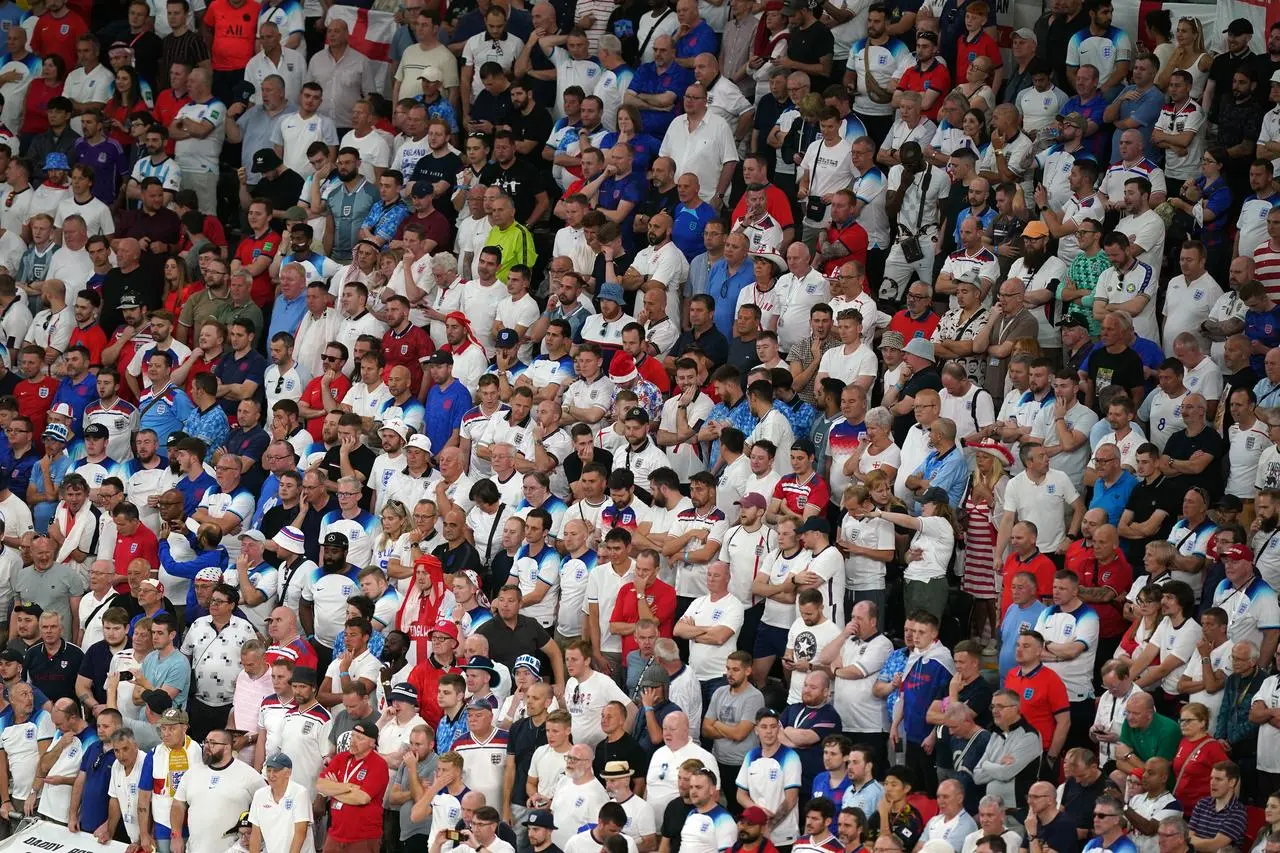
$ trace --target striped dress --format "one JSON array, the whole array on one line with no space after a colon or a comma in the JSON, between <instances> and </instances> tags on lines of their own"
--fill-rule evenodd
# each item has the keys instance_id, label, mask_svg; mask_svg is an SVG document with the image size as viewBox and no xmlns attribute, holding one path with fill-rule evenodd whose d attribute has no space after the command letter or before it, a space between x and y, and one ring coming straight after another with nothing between
<instances>
[{"instance_id":1,"label":"striped dress","mask_svg":"<svg viewBox=\"0 0 1280 853\"><path fill-rule=\"evenodd\" d=\"M962 503L965 520L964 541L964 572L962 580L962 589L977 599L987 600L996 599L996 584L994 566L994 553L997 535L995 521L1003 514L1003 496L1008 480L1007 476L1000 479L993 490L994 500L990 501L975 498L971 482Z\"/></svg>"}]
</instances>

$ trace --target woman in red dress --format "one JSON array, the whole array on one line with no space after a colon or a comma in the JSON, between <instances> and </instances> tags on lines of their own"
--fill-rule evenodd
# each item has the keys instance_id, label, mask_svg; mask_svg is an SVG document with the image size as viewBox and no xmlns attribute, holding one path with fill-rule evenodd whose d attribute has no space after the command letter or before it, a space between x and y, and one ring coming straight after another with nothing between
<instances>
[{"instance_id":1,"label":"woman in red dress","mask_svg":"<svg viewBox=\"0 0 1280 853\"><path fill-rule=\"evenodd\" d=\"M1008 481L1006 468L1012 465L1012 453L1002 444L989 439L975 446L976 470L972 476L961 504L964 535L965 558L962 589L974 598L972 637L983 641L983 631L987 630L985 654L993 654L996 650L996 641L999 631L999 615L996 611L997 591L994 562L998 520L1002 517L1004 494Z\"/></svg>"},{"instance_id":2,"label":"woman in red dress","mask_svg":"<svg viewBox=\"0 0 1280 853\"><path fill-rule=\"evenodd\" d=\"M1173 762L1173 772L1175 780L1174 794L1188 816L1197 802L1209 794L1210 775L1215 763L1228 760L1225 748L1208 732L1209 710L1204 704L1193 702L1182 707L1179 717L1180 730L1183 736Z\"/></svg>"}]
</instances>

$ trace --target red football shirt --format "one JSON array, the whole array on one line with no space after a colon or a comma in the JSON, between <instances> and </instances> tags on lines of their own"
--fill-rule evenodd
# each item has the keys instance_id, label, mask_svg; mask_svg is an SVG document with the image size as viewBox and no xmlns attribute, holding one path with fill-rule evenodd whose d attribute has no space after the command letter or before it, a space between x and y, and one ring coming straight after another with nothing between
<instances>
[{"instance_id":1,"label":"red football shirt","mask_svg":"<svg viewBox=\"0 0 1280 853\"><path fill-rule=\"evenodd\" d=\"M54 395L58 387L58 381L46 376L36 380L22 380L14 387L14 395L17 401L19 414L29 419L33 426L32 440L39 444L47 419L47 415Z\"/></svg>"},{"instance_id":2,"label":"red football shirt","mask_svg":"<svg viewBox=\"0 0 1280 853\"><path fill-rule=\"evenodd\" d=\"M260 257L274 258L280 248L281 236L273 231L269 230L260 236L250 235L242 239L238 246L234 257L246 268ZM270 276L270 264L260 273L254 277L251 292L251 297L256 305L265 309L267 305L275 296Z\"/></svg>"},{"instance_id":3,"label":"red football shirt","mask_svg":"<svg viewBox=\"0 0 1280 853\"><path fill-rule=\"evenodd\" d=\"M90 366L102 366L102 353L107 344L106 335L100 325L94 323L87 328L77 327L72 331L69 342L69 346L82 345L88 349L90 354Z\"/></svg>"},{"instance_id":4,"label":"red football shirt","mask_svg":"<svg viewBox=\"0 0 1280 853\"><path fill-rule=\"evenodd\" d=\"M865 229L855 218L842 226L832 223L826 229L826 238L829 243L839 242L845 246L849 254L843 257L825 261L823 265L823 273L828 276L835 274L841 265L850 260L856 260L865 268L868 254L869 238Z\"/></svg>"},{"instance_id":5,"label":"red football shirt","mask_svg":"<svg viewBox=\"0 0 1280 853\"><path fill-rule=\"evenodd\" d=\"M1072 543L1066 555L1065 566L1079 576L1081 587L1108 588L1114 590L1115 596L1111 602L1096 602L1092 604L1099 617L1101 638L1122 638L1130 623L1123 617L1123 605L1133 580L1133 571L1124 555L1117 550L1111 561L1105 564L1099 564L1092 548L1085 547L1083 539Z\"/></svg>"},{"instance_id":6,"label":"red football shirt","mask_svg":"<svg viewBox=\"0 0 1280 853\"><path fill-rule=\"evenodd\" d=\"M914 318L908 315L906 309L902 309L895 314L889 323L889 330L898 332L903 335L904 341L909 341L915 337L922 337L930 340L934 331L937 327L941 318L935 311L927 310L920 318Z\"/></svg>"},{"instance_id":7,"label":"red football shirt","mask_svg":"<svg viewBox=\"0 0 1280 853\"><path fill-rule=\"evenodd\" d=\"M1055 728L1055 714L1069 710L1070 704L1063 681L1057 673L1043 665L1038 665L1034 670L1024 675L1019 667L1012 668L1005 677L1004 687L1013 691L1020 697L1020 714L1041 734L1043 749L1049 750Z\"/></svg>"},{"instance_id":8,"label":"red football shirt","mask_svg":"<svg viewBox=\"0 0 1280 853\"><path fill-rule=\"evenodd\" d=\"M384 377L393 366L402 365L408 368L411 374L411 393L416 395L421 384L423 372L420 360L434 353L434 344L424 329L410 323L404 333L398 333L393 330L385 331L382 340L382 352L386 368L383 372Z\"/></svg>"},{"instance_id":9,"label":"red football shirt","mask_svg":"<svg viewBox=\"0 0 1280 853\"><path fill-rule=\"evenodd\" d=\"M370 796L370 803L360 806L339 803L336 799L330 802L330 817L329 836L337 842L350 843L381 838L383 830L383 798L389 782L389 771L385 760L375 750L360 759L356 759L348 752L339 753L330 760L321 775L336 780L356 784Z\"/></svg>"},{"instance_id":10,"label":"red football shirt","mask_svg":"<svg viewBox=\"0 0 1280 853\"><path fill-rule=\"evenodd\" d=\"M785 229L794 225L794 218L792 214L791 200L783 190L772 184L768 184L766 191L766 212L778 222L779 226ZM735 206L731 216L731 221L735 222L746 215L746 199L744 193Z\"/></svg>"},{"instance_id":11,"label":"red football shirt","mask_svg":"<svg viewBox=\"0 0 1280 853\"><path fill-rule=\"evenodd\" d=\"M990 60L992 69L1002 68L1003 60L999 46L985 31L979 31L979 36L971 42L967 37L963 37L957 42L956 61L956 80L962 81L966 80L967 70L970 64L980 56L985 56Z\"/></svg>"},{"instance_id":12,"label":"red football shirt","mask_svg":"<svg viewBox=\"0 0 1280 853\"><path fill-rule=\"evenodd\" d=\"M321 376L316 376L309 381L299 401L300 403L315 409L323 409L321 386ZM330 393L335 401L340 401L351 387L351 381L344 375L340 374L337 379L330 384ZM317 442L322 442L324 415L308 419L306 427Z\"/></svg>"},{"instance_id":13,"label":"red football shirt","mask_svg":"<svg viewBox=\"0 0 1280 853\"><path fill-rule=\"evenodd\" d=\"M809 479L803 483L799 481L797 475L793 473L783 476L775 486L772 497L780 499L791 512L802 515L806 506L813 505L825 508L830 499L829 487L823 479L815 473L811 473ZM780 447L778 452L783 452Z\"/></svg>"},{"instance_id":14,"label":"red football shirt","mask_svg":"<svg viewBox=\"0 0 1280 853\"><path fill-rule=\"evenodd\" d=\"M152 112L157 121L167 128L177 116L182 107L193 102L187 94L180 97L176 96L171 88L161 91L156 97L155 107ZM171 158L175 152L175 141L171 139L166 141L166 152ZM225 242L217 245L225 246Z\"/></svg>"},{"instance_id":15,"label":"red football shirt","mask_svg":"<svg viewBox=\"0 0 1280 853\"><path fill-rule=\"evenodd\" d=\"M922 113L936 123L938 120L941 107L946 94L952 90L951 76L947 68L940 62L936 61L929 71L922 71L914 64L905 71L899 81L898 88L902 90L921 92L934 91L939 93L931 108Z\"/></svg>"},{"instance_id":16,"label":"red football shirt","mask_svg":"<svg viewBox=\"0 0 1280 853\"><path fill-rule=\"evenodd\" d=\"M1053 581L1056 567L1048 557L1037 550L1032 558L1024 562L1012 550L1007 557L1002 568L1003 584L999 614L1003 615L1012 602L1012 590L1011 585L1014 575L1019 572L1029 572L1036 576L1037 596L1045 600L1052 596Z\"/></svg>"},{"instance_id":17,"label":"red football shirt","mask_svg":"<svg viewBox=\"0 0 1280 853\"><path fill-rule=\"evenodd\" d=\"M77 66L76 44L79 37L89 32L88 27L80 15L68 9L67 14L59 18L48 12L38 17L30 46L31 52L44 57L54 53L62 58L69 73Z\"/></svg>"},{"instance_id":18,"label":"red football shirt","mask_svg":"<svg viewBox=\"0 0 1280 853\"><path fill-rule=\"evenodd\" d=\"M117 576L123 576L127 575L127 567L132 560L139 558L146 559L151 566L159 565L158 546L157 535L144 525L139 525L134 534L127 537L118 533L113 558Z\"/></svg>"},{"instance_id":19,"label":"red football shirt","mask_svg":"<svg viewBox=\"0 0 1280 853\"><path fill-rule=\"evenodd\" d=\"M673 635L676 594L674 588L662 581L656 580L645 592L645 598L649 607L659 622L659 635L670 639ZM636 623L639 619L636 591L634 583L627 583L620 588L609 621ZM633 635L622 636L622 655L624 662L630 652L639 649Z\"/></svg>"}]
</instances>

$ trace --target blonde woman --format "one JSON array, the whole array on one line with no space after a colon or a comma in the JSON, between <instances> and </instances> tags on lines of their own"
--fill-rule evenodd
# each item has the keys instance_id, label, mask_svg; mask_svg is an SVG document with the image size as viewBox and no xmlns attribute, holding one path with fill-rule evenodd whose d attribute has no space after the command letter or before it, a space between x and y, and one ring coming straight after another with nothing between
<instances>
[{"instance_id":1,"label":"blonde woman","mask_svg":"<svg viewBox=\"0 0 1280 853\"><path fill-rule=\"evenodd\" d=\"M856 447L851 458L845 464L845 473L850 474L855 481L865 485L867 476L876 471L882 471L889 480L893 481L901 464L901 451L894 443L891 430L893 415L887 408L877 407L867 412L864 418L866 433Z\"/></svg>"},{"instance_id":2,"label":"blonde woman","mask_svg":"<svg viewBox=\"0 0 1280 853\"><path fill-rule=\"evenodd\" d=\"M400 500L389 499L380 513L381 531L374 540L372 565L376 565L393 580L397 579L390 571L393 565L411 568L410 538L406 535L410 526L408 510Z\"/></svg>"},{"instance_id":3,"label":"blonde woman","mask_svg":"<svg viewBox=\"0 0 1280 853\"><path fill-rule=\"evenodd\" d=\"M1206 50L1202 25L1200 21L1193 17L1187 16L1179 19L1174 35L1174 46L1167 62L1162 61L1154 84L1163 91L1167 90L1171 75L1176 70L1185 70L1192 76L1191 98L1198 102L1202 96L1208 79L1208 74L1214 55Z\"/></svg>"},{"instance_id":4,"label":"blonde woman","mask_svg":"<svg viewBox=\"0 0 1280 853\"><path fill-rule=\"evenodd\" d=\"M1012 453L1004 444L988 439L974 446L976 469L972 475L961 504L965 553L962 589L974 598L972 631L975 638L986 641L985 654L995 654L999 626L996 603L999 594L994 569L994 553L997 535L996 520L1002 517L1004 494L1009 478L1006 473L1013 463Z\"/></svg>"}]
</instances>

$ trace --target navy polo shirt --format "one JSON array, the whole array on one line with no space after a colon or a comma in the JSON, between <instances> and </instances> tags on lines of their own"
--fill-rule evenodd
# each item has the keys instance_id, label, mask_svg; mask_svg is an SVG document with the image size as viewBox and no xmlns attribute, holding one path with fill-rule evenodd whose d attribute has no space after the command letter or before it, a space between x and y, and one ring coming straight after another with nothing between
<instances>
[{"instance_id":1,"label":"navy polo shirt","mask_svg":"<svg viewBox=\"0 0 1280 853\"><path fill-rule=\"evenodd\" d=\"M254 460L254 464L244 476L244 486L257 494L265 478L261 466L261 458L271 439L269 434L260 425L248 430L237 428L232 430L226 439L225 446L228 451L238 456L246 457Z\"/></svg>"},{"instance_id":2,"label":"navy polo shirt","mask_svg":"<svg viewBox=\"0 0 1280 853\"><path fill-rule=\"evenodd\" d=\"M82 791L79 819L83 831L92 831L107 821L109 799L108 790L113 766L116 760L114 750L106 749L100 740L96 740L85 749L79 769L86 775Z\"/></svg>"},{"instance_id":3,"label":"navy polo shirt","mask_svg":"<svg viewBox=\"0 0 1280 853\"><path fill-rule=\"evenodd\" d=\"M228 350L214 367L213 373L221 384L236 384L247 381L255 381L258 385L256 396L261 404L265 399L262 386L267 365L265 357L254 349L250 349L242 358L235 358L234 353ZM221 398L220 403L229 420L234 421L239 400L228 398Z\"/></svg>"},{"instance_id":4,"label":"navy polo shirt","mask_svg":"<svg viewBox=\"0 0 1280 853\"><path fill-rule=\"evenodd\" d=\"M64 640L58 652L53 655L49 655L43 643L36 645L28 651L25 664L28 680L34 685L39 686L47 697L55 702L60 698L75 698L75 682L83 661L83 652L79 647Z\"/></svg>"}]
</instances>

